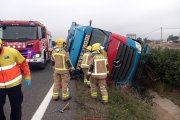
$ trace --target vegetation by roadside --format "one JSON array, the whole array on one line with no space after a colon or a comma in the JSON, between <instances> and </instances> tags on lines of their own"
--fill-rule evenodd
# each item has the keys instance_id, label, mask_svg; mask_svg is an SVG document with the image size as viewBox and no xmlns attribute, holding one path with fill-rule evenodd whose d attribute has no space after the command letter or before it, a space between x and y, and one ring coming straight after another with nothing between
<instances>
[{"instance_id":1,"label":"vegetation by roadside","mask_svg":"<svg viewBox=\"0 0 180 120\"><path fill-rule=\"evenodd\" d=\"M78 104L78 113L79 117L78 120L154 120L155 118L153 117L154 115L151 109L150 103L137 97L124 93L121 92L119 88L112 87L108 87L109 97L109 103L106 105L104 105L100 102L101 98L100 93L98 99L92 99L90 96L89 88L88 88L85 86L84 86L82 81L78 80L76 83L77 87L77 101L76 101Z\"/></svg>"},{"instance_id":2,"label":"vegetation by roadside","mask_svg":"<svg viewBox=\"0 0 180 120\"><path fill-rule=\"evenodd\" d=\"M152 48L151 53L148 58L147 65L151 67L152 69L156 74L156 81L159 81L168 85L171 87L180 87L180 50L176 49L167 49L156 48L158 49L153 49Z\"/></svg>"},{"instance_id":3,"label":"vegetation by roadside","mask_svg":"<svg viewBox=\"0 0 180 120\"><path fill-rule=\"evenodd\" d=\"M172 49L164 48L166 49L158 48L154 48L156 49L151 49L151 53L148 57L147 65L150 67L153 72L154 73L149 76L151 76L155 79L152 81L151 81L146 78L141 81L141 82L145 82L142 84L145 85L145 89L149 87L158 93L160 96L165 97L169 99L176 104L180 106L180 66L180 50L178 49Z\"/></svg>"}]
</instances>

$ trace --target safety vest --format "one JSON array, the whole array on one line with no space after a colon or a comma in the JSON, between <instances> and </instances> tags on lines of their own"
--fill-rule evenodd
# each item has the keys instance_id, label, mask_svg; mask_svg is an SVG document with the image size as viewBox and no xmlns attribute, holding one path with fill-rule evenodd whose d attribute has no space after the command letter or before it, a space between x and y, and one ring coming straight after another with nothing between
<instances>
[{"instance_id":1,"label":"safety vest","mask_svg":"<svg viewBox=\"0 0 180 120\"><path fill-rule=\"evenodd\" d=\"M25 58L15 49L7 47L3 47L2 51L0 55L0 88L8 88L13 87L20 84L22 80L22 77L20 68L19 64L20 65L25 62L27 65ZM22 68L27 70L25 70L26 72L24 73L26 73L25 77L28 77L29 81L30 79L30 74L29 67L27 66L26 65L23 67L28 67L28 68Z\"/></svg>"},{"instance_id":2,"label":"safety vest","mask_svg":"<svg viewBox=\"0 0 180 120\"><path fill-rule=\"evenodd\" d=\"M89 68L90 62L91 53L89 52L85 52L87 53L84 53L81 64L81 68Z\"/></svg>"},{"instance_id":3,"label":"safety vest","mask_svg":"<svg viewBox=\"0 0 180 120\"><path fill-rule=\"evenodd\" d=\"M94 59L94 63L92 64L94 64L94 68L92 73L92 77L94 78L101 79L105 79L107 76L107 66L105 65L109 64L107 62L107 58L102 54L97 54L92 58Z\"/></svg>"},{"instance_id":4,"label":"safety vest","mask_svg":"<svg viewBox=\"0 0 180 120\"><path fill-rule=\"evenodd\" d=\"M67 67L66 62L69 58L69 57L68 53L63 49L57 48L52 52L52 59L55 63L54 70L55 68L55 72L57 72L61 74L63 74L69 72L69 68Z\"/></svg>"}]
</instances>

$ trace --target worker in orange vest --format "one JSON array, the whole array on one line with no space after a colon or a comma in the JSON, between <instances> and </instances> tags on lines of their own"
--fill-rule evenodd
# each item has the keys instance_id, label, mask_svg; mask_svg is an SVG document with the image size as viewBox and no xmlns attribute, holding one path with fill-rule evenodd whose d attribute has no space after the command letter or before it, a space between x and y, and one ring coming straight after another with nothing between
<instances>
[{"instance_id":1,"label":"worker in orange vest","mask_svg":"<svg viewBox=\"0 0 180 120\"><path fill-rule=\"evenodd\" d=\"M81 68L83 72L84 76L84 84L88 86L90 86L90 82L89 77L91 76L88 76L88 70L90 62L91 52L91 46L87 46L85 49L85 53L83 55L81 64Z\"/></svg>"},{"instance_id":2,"label":"worker in orange vest","mask_svg":"<svg viewBox=\"0 0 180 120\"><path fill-rule=\"evenodd\" d=\"M89 68L88 74L91 74L91 97L93 98L97 98L97 86L98 84L102 97L102 101L104 104L108 103L108 95L106 82L107 74L109 73L108 70L108 65L107 56L106 52L101 50L101 48L100 43L96 43L92 45L92 51L91 64Z\"/></svg>"},{"instance_id":3,"label":"worker in orange vest","mask_svg":"<svg viewBox=\"0 0 180 120\"><path fill-rule=\"evenodd\" d=\"M6 120L3 109L4 103L5 105L6 95L8 95L11 107L11 112L10 119L13 120L21 120L22 113L21 109L21 105L23 101L23 95L21 89L21 83L22 79L21 70L21 68L23 72L25 77L26 86L30 86L31 84L31 79L30 70L25 58L15 49L14 48L6 47L2 45L2 41L0 38L0 120Z\"/></svg>"},{"instance_id":4,"label":"worker in orange vest","mask_svg":"<svg viewBox=\"0 0 180 120\"><path fill-rule=\"evenodd\" d=\"M59 98L60 83L62 86L62 100L65 101L69 100L71 98L69 94L69 89L70 75L69 70L74 70L74 68L69 57L69 51L68 53L65 49L66 43L64 39L62 38L58 38L56 41L56 46L52 52L51 60L54 67L54 72L53 76L54 78L54 82L53 97L52 95L53 100L58 100Z\"/></svg>"}]
</instances>

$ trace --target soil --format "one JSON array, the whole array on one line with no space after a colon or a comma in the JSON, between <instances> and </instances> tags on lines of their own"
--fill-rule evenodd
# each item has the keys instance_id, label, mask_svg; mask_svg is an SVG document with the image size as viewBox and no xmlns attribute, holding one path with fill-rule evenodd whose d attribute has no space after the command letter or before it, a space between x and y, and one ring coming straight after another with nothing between
<instances>
[{"instance_id":1,"label":"soil","mask_svg":"<svg viewBox=\"0 0 180 120\"><path fill-rule=\"evenodd\" d=\"M161 97L155 92L150 91L150 93L153 97L154 95L153 102L154 103L152 108L158 120L180 120L180 107L172 102L172 101L166 98L163 98Z\"/></svg>"}]
</instances>

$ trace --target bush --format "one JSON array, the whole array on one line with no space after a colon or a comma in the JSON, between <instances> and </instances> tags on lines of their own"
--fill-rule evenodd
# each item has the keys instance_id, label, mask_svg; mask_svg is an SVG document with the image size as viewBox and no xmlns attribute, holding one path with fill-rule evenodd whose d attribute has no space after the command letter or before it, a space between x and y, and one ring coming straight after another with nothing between
<instances>
[{"instance_id":1,"label":"bush","mask_svg":"<svg viewBox=\"0 0 180 120\"><path fill-rule=\"evenodd\" d=\"M147 65L149 65L154 71L157 75L158 78L157 79L162 82L167 84L173 87L180 87L180 50L176 49L167 49L156 48L151 50L151 54L148 57Z\"/></svg>"}]
</instances>

